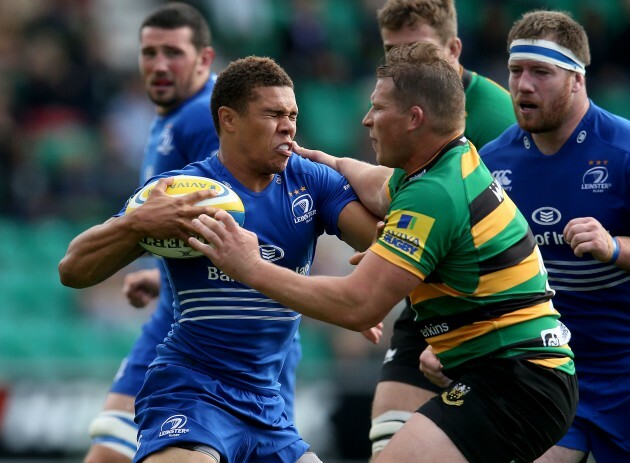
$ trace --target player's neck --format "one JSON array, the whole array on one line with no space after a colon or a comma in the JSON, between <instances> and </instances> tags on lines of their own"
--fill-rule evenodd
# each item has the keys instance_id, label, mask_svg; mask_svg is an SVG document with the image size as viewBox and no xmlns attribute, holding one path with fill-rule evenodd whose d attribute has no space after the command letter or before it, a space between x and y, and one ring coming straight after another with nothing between
<instances>
[{"instance_id":1,"label":"player's neck","mask_svg":"<svg viewBox=\"0 0 630 463\"><path fill-rule=\"evenodd\" d=\"M261 174L256 172L251 169L250 163L246 162L240 162L240 159L236 156L232 156L224 154L224 149L220 149L217 154L218 158L231 175L239 181L243 186L252 191L256 192L260 192L264 190L274 178L276 174Z\"/></svg>"}]
</instances>

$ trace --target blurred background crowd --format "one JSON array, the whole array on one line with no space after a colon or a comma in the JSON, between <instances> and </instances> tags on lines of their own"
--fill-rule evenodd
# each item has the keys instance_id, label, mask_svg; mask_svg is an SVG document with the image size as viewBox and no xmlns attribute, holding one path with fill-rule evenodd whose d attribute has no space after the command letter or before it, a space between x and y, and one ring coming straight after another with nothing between
<instances>
[{"instance_id":1,"label":"blurred background crowd","mask_svg":"<svg viewBox=\"0 0 630 463\"><path fill-rule=\"evenodd\" d=\"M0 9L0 275L0 461L78 461L89 444L86 426L99 409L109 383L151 309L136 311L121 297L122 274L88 290L70 290L59 285L56 267L73 235L117 212L138 183L138 170L153 112L137 73L138 28L143 18L161 0L1 0ZM374 158L365 129L360 125L374 82L374 70L383 55L375 15L383 0L188 0L208 17L218 55L212 71L219 72L230 60L251 54L271 56L285 67L294 80L299 111L297 140L301 145L367 160ZM298 427L326 461L365 461L368 454L369 406L380 363L388 344L388 329L381 347L372 346L359 335L305 319L302 324L304 358L299 372L296 410ZM567 10L587 28L593 60L586 73L590 96L602 107L630 118L630 54L624 52L630 40L630 0L456 0L463 48L462 65L507 86L506 37L511 23L524 11L541 7ZM333 240L322 240L314 272L342 274L350 270L346 260L353 252Z\"/></svg>"}]
</instances>

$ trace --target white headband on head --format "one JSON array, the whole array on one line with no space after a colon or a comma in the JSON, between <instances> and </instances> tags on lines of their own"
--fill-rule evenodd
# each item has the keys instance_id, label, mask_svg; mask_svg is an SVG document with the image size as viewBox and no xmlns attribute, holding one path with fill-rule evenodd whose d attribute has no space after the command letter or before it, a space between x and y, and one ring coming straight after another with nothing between
<instances>
[{"instance_id":1,"label":"white headband on head","mask_svg":"<svg viewBox=\"0 0 630 463\"><path fill-rule=\"evenodd\" d=\"M532 60L544 62L555 65L562 68L585 75L585 64L579 60L572 51L551 41L538 39L516 39L510 45L510 54L509 61L528 60Z\"/></svg>"}]
</instances>

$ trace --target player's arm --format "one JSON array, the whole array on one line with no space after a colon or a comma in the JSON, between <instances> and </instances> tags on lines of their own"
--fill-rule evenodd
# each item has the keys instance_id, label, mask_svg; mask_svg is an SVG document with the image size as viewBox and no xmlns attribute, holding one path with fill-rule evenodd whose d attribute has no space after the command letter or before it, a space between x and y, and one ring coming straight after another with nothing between
<instances>
[{"instance_id":1,"label":"player's arm","mask_svg":"<svg viewBox=\"0 0 630 463\"><path fill-rule=\"evenodd\" d=\"M370 212L376 216L382 218L387 212L390 202L390 198L387 192L387 182L393 173L393 169L387 167L374 165L350 158L337 158L321 151L308 149L301 147L294 142L293 151L303 157L319 163L327 165L343 175L348 181L361 201Z\"/></svg>"},{"instance_id":2,"label":"player's arm","mask_svg":"<svg viewBox=\"0 0 630 463\"><path fill-rule=\"evenodd\" d=\"M339 215L338 222L338 226L341 233L341 239L358 251L365 251L374 242L374 231L380 219L372 214L359 201L352 201L346 205Z\"/></svg>"},{"instance_id":3,"label":"player's arm","mask_svg":"<svg viewBox=\"0 0 630 463\"><path fill-rule=\"evenodd\" d=\"M212 245L206 245L194 238L189 239L190 246L206 255L229 276L248 285L282 304L310 317L356 331L367 330L381 322L388 312L421 281L418 277L371 252L366 255L352 273L343 277L319 276L305 276L263 260L260 255L257 238L255 234L238 226L228 213L219 210L213 219L203 215L193 222L198 232Z\"/></svg>"},{"instance_id":4,"label":"player's arm","mask_svg":"<svg viewBox=\"0 0 630 463\"><path fill-rule=\"evenodd\" d=\"M64 285L77 288L82 288L98 284L140 256L144 252L138 243L145 237L160 239L177 238L185 242L195 231L192 225L192 219L203 213L212 215L217 209L209 207L193 206L196 202L213 197L215 193L210 190L204 190L177 197L166 195L166 188L174 181L171 177L159 180L146 202L140 207L122 216L110 219L104 223L93 227L82 233L72 240L64 257L59 264L58 268L61 281Z\"/></svg>"}]
</instances>

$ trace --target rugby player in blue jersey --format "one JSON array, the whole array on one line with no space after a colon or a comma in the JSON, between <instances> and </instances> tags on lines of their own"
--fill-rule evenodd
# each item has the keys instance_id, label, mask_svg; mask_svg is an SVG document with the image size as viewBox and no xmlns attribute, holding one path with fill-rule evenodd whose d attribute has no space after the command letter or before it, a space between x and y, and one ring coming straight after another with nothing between
<instances>
[{"instance_id":1,"label":"rugby player in blue jersey","mask_svg":"<svg viewBox=\"0 0 630 463\"><path fill-rule=\"evenodd\" d=\"M193 205L213 193L206 191L175 198L164 193L172 175L185 174L209 177L225 183L241 197L245 207L245 228L258 233L264 257L299 274L308 274L314 258L317 237L324 232L338 236L360 251L370 246L377 221L362 205L345 178L332 169L292 154L298 109L291 79L272 59L251 57L231 63L217 78L211 98L211 110L221 147L216 155L171 172L158 175L161 179L145 204L125 216L123 208L115 217L80 234L73 240L59 266L62 284L79 288L97 284L144 253L138 243L143 237L187 239L195 230L192 221L202 213L214 214L214 208ZM138 448L133 462L262 462L303 463L320 461L300 436L285 412L278 379L301 319L297 312L226 276L206 256L194 259L164 259L174 295L175 324L158 350L136 400L136 421L139 427ZM381 332L377 329L372 332L376 340Z\"/></svg>"},{"instance_id":2,"label":"rugby player in blue jersey","mask_svg":"<svg viewBox=\"0 0 630 463\"><path fill-rule=\"evenodd\" d=\"M211 34L208 24L199 11L187 4L172 2L153 10L144 20L139 30L140 46L139 62L141 75L149 98L155 106L156 116L151 126L140 171L140 184L159 173L181 168L190 163L213 155L218 151L219 143L210 112L210 98L216 77L210 70L216 56L211 44ZM132 305L143 308L159 295L157 306L129 353L123 361L106 396L102 411L92 422L89 429L92 444L84 460L85 463L129 463L135 455L137 427L133 421L135 396L142 385L146 371L156 354L155 347L162 342L170 330L173 322L173 297L163 264L158 260L157 268L130 273L126 276L123 291ZM301 349L298 332L284 364L279 380L287 414L292 421L293 413L296 368L301 358Z\"/></svg>"}]
</instances>

